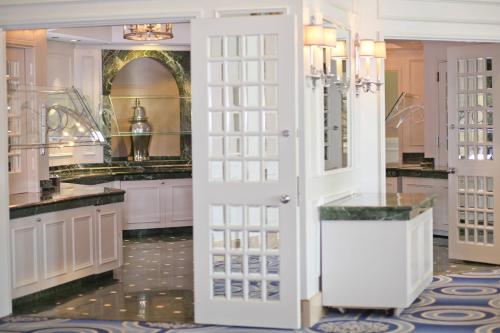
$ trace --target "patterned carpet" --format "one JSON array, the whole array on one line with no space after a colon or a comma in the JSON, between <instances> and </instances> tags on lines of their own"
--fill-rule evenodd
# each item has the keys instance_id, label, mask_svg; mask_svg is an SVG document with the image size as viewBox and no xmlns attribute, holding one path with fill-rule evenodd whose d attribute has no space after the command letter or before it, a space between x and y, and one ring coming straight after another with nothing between
<instances>
[{"instance_id":1,"label":"patterned carpet","mask_svg":"<svg viewBox=\"0 0 500 333\"><path fill-rule=\"evenodd\" d=\"M455 333L500 333L500 268L492 270L435 276L433 282L411 307L403 312L399 318L393 317L382 311L356 311L352 310L343 315L339 314L336 310L332 310L318 323L309 329L296 332L360 333L405 333L409 332L426 333L450 332ZM260 332L287 332L282 330L264 330L227 327L202 326L190 324L173 324L126 321L105 321L54 319L31 316L16 316L0 320L0 332L67 333L79 332L88 333L129 332L161 333L165 332L198 333L237 332L241 333Z\"/></svg>"}]
</instances>

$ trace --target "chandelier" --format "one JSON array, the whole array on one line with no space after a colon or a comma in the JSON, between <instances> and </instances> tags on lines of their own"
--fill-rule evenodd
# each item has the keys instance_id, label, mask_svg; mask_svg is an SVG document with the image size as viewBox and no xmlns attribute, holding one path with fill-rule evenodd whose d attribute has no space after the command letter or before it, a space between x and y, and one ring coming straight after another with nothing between
<instances>
[{"instance_id":1,"label":"chandelier","mask_svg":"<svg viewBox=\"0 0 500 333\"><path fill-rule=\"evenodd\" d=\"M151 41L171 39L173 38L172 27L172 23L167 23L161 24L134 24L124 25L123 34L123 38L126 39L136 41Z\"/></svg>"}]
</instances>

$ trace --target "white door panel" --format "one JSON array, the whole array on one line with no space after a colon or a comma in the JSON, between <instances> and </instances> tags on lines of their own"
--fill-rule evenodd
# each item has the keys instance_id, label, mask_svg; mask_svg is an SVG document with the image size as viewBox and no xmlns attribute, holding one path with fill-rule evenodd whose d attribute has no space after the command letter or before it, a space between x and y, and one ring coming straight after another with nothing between
<instances>
[{"instance_id":1,"label":"white door panel","mask_svg":"<svg viewBox=\"0 0 500 333\"><path fill-rule=\"evenodd\" d=\"M457 172L449 177L449 209L450 214L449 249L451 258L496 264L500 264L500 228L497 211L500 204L500 157L498 153L500 146L500 136L495 128L500 122L500 45L489 44L448 48L448 99L449 121L449 166L455 168Z\"/></svg>"},{"instance_id":2,"label":"white door panel","mask_svg":"<svg viewBox=\"0 0 500 333\"><path fill-rule=\"evenodd\" d=\"M300 324L299 279L298 275L299 255L296 208L297 202L296 184L297 170L295 166L296 68L297 50L295 17L291 16L203 19L192 21L193 124L194 259L195 263L195 319L197 323L286 328L298 328ZM287 203L280 201L283 195L290 197Z\"/></svg>"}]
</instances>

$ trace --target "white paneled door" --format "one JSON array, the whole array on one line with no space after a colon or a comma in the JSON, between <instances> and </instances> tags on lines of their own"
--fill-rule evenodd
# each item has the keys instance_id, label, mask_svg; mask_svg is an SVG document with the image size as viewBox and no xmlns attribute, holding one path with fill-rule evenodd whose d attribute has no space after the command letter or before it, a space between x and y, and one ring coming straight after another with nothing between
<instances>
[{"instance_id":1,"label":"white paneled door","mask_svg":"<svg viewBox=\"0 0 500 333\"><path fill-rule=\"evenodd\" d=\"M450 258L496 264L500 264L500 138L497 127L500 123L500 45L490 44L448 48L448 97L449 131L449 166L456 170L449 178L449 216L450 220L449 241Z\"/></svg>"},{"instance_id":2,"label":"white paneled door","mask_svg":"<svg viewBox=\"0 0 500 333\"><path fill-rule=\"evenodd\" d=\"M296 94L297 54L295 17L290 16L269 16L207 19L192 20L193 154L195 304L195 319L197 323L284 328L296 328L300 327L299 276L299 252L297 214L296 126L295 120L297 105Z\"/></svg>"}]
</instances>

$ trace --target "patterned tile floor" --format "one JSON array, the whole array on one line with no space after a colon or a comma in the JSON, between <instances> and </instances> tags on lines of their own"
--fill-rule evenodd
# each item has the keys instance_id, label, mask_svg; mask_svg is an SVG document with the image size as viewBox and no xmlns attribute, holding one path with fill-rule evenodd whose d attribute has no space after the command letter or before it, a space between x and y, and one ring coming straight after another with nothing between
<instances>
[{"instance_id":1,"label":"patterned tile floor","mask_svg":"<svg viewBox=\"0 0 500 333\"><path fill-rule=\"evenodd\" d=\"M219 332L282 332L286 331L248 329L229 327L201 327L193 325L192 272L192 239L186 236L173 237L153 237L141 240L130 240L124 243L124 266L116 272L119 282L58 302L41 312L34 307L35 316L13 316L0 321L0 332L180 332L206 333ZM343 316L333 309L313 328L296 332L325 332L344 333L413 332L424 333L443 332L500 333L500 269L492 266L447 260L447 239L436 238L434 244L435 276L433 284L421 295L417 301L398 318L388 316L382 311L349 311ZM108 321L81 320L85 318L100 319Z\"/></svg>"},{"instance_id":2,"label":"patterned tile floor","mask_svg":"<svg viewBox=\"0 0 500 333\"><path fill-rule=\"evenodd\" d=\"M192 323L194 319L193 306L193 262L192 238L190 234L185 236L164 236L125 240L123 244L123 266L114 273L117 283L99 286L95 289L48 304L34 304L29 308L24 308L22 313L35 313L40 316L77 319L122 320L142 320L163 322Z\"/></svg>"}]
</instances>

